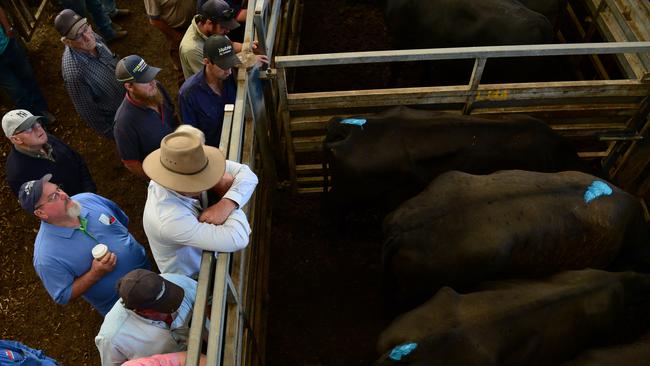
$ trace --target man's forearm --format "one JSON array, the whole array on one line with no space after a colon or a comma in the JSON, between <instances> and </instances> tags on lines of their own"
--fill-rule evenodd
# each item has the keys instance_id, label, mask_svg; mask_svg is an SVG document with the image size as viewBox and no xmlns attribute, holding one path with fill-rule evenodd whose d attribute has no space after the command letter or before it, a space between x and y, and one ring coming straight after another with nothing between
<instances>
[{"instance_id":1,"label":"man's forearm","mask_svg":"<svg viewBox=\"0 0 650 366\"><path fill-rule=\"evenodd\" d=\"M80 296L84 293L97 282L101 279L101 276L91 270L88 271L81 276L74 280L72 287L72 292L70 297L70 301L74 300Z\"/></svg>"},{"instance_id":2,"label":"man's forearm","mask_svg":"<svg viewBox=\"0 0 650 366\"><path fill-rule=\"evenodd\" d=\"M138 177L143 179L145 180L149 180L149 178L144 171L142 167L142 163L138 161L134 160L123 160L123 163L126 168L132 173Z\"/></svg>"}]
</instances>

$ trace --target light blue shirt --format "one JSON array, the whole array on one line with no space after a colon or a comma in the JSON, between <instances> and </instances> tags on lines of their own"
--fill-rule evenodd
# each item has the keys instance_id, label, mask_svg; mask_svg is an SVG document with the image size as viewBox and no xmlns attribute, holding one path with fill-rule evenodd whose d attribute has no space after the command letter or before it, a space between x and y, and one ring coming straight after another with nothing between
<instances>
[{"instance_id":1,"label":"light blue shirt","mask_svg":"<svg viewBox=\"0 0 650 366\"><path fill-rule=\"evenodd\" d=\"M116 282L128 272L138 268L150 269L150 263L143 248L128 231L128 217L114 202L93 193L83 193L72 196L72 199L80 203L82 207L80 217L87 220L87 230L92 236L88 235L77 228L59 227L46 222L42 222L35 241L33 264L47 291L54 301L60 304L67 304L71 296L73 282L88 271L91 267L93 259L91 251L96 244L103 243L107 245L109 250L117 256L117 262L115 268L104 276L81 296L104 316L119 298L116 289Z\"/></svg>"},{"instance_id":2,"label":"light blue shirt","mask_svg":"<svg viewBox=\"0 0 650 366\"><path fill-rule=\"evenodd\" d=\"M177 352L186 350L189 333L189 321L191 317L196 295L197 282L186 276L175 274L162 274L161 276L184 289L184 298L170 327L163 321L152 320L139 315L133 311L125 308L121 301L117 302L106 316L99 332L94 339L100 355L102 366L118 366L129 360L159 354Z\"/></svg>"},{"instance_id":3,"label":"light blue shirt","mask_svg":"<svg viewBox=\"0 0 650 366\"><path fill-rule=\"evenodd\" d=\"M161 273L178 273L192 277L199 272L202 252L204 250L224 252L232 252L242 249L248 245L251 230L245 213L239 208L235 209L221 226L198 221L202 206L197 199L186 197L166 188L151 180L149 186L143 217L143 227L155 260ZM226 172L233 175L234 181L224 197L230 199L240 207L248 202L258 182L257 176L246 165L226 160Z\"/></svg>"}]
</instances>

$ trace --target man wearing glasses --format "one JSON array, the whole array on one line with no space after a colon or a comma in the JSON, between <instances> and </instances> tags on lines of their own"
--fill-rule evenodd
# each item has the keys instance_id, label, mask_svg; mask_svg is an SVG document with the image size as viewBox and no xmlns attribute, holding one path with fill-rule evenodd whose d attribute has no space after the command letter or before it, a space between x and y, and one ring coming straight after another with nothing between
<instances>
[{"instance_id":1,"label":"man wearing glasses","mask_svg":"<svg viewBox=\"0 0 650 366\"><path fill-rule=\"evenodd\" d=\"M52 174L54 182L65 186L71 194L86 192L95 192L96 188L84 159L75 151L59 139L47 133L42 126L43 117L33 115L27 110L18 109L7 112L2 119L2 127L6 136L13 145L5 163L6 182L17 197L21 185L27 181L37 179L48 173Z\"/></svg>"},{"instance_id":2,"label":"man wearing glasses","mask_svg":"<svg viewBox=\"0 0 650 366\"><path fill-rule=\"evenodd\" d=\"M85 18L83 18L70 9L65 9L58 14L54 22L55 27L62 37L61 41L66 46L62 58L62 73L66 89L78 113L87 124L99 134L109 139L113 139L114 116L124 96L124 90L121 84L116 81L114 76L118 57L107 47L102 38L95 34Z\"/></svg>"},{"instance_id":3,"label":"man wearing glasses","mask_svg":"<svg viewBox=\"0 0 650 366\"><path fill-rule=\"evenodd\" d=\"M20 188L19 201L23 209L41 220L41 224L35 242L33 263L36 271L46 289L56 303L65 304L81 296L104 316L119 298L116 289L117 280L133 269L150 269L150 263L143 248L127 230L128 218L114 202L92 193L83 193L70 197L55 184L50 182L51 175L47 174L41 178L24 183ZM108 253L99 259L93 259L92 250L99 242L108 246Z\"/></svg>"},{"instance_id":4,"label":"man wearing glasses","mask_svg":"<svg viewBox=\"0 0 650 366\"><path fill-rule=\"evenodd\" d=\"M207 0L200 8L199 14L195 16L180 43L180 57L183 73L186 79L203 69L203 47L206 39L212 35L226 35L232 30L240 26L235 18L236 14L234 10L223 0ZM242 48L242 44L234 41L233 45L235 52L240 52Z\"/></svg>"}]
</instances>

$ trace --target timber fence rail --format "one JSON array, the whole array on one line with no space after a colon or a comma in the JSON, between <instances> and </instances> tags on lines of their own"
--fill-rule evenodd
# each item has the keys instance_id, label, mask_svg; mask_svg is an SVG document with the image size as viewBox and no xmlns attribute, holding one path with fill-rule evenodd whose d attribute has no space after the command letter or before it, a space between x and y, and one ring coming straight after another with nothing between
<instances>
[{"instance_id":1,"label":"timber fence rail","mask_svg":"<svg viewBox=\"0 0 650 366\"><path fill-rule=\"evenodd\" d=\"M647 113L645 107L650 90L650 70L643 61L650 53L650 41L629 42L527 45L358 52L281 56L275 58L281 123L277 126L285 140L285 154L289 169L292 186L296 192L321 192L323 179L328 180L321 162L313 160L322 150L326 123L332 116L361 115L398 105L433 107L447 112L480 116L515 113L525 113L545 120L553 129L587 147L578 152L584 158L601 159L612 176L617 174L622 163L619 158L630 155L625 152L634 141L642 138L640 132L644 129ZM445 86L291 93L287 85L287 75L293 68L338 65L462 59L474 59L474 67L468 84ZM590 80L497 84L481 84L481 78L486 64L490 59L512 57L577 56L582 55L634 55L639 61L640 68L626 78L614 80Z\"/></svg>"}]
</instances>

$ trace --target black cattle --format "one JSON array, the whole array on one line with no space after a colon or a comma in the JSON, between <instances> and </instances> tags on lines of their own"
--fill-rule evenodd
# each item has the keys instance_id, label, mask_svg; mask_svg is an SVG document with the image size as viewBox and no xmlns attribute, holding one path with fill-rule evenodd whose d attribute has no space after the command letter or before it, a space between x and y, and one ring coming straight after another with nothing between
<instances>
[{"instance_id":1,"label":"black cattle","mask_svg":"<svg viewBox=\"0 0 650 366\"><path fill-rule=\"evenodd\" d=\"M526 116L514 116L501 120L488 119L395 107L377 115L358 120L357 125L345 123L350 119L334 118L329 122L324 147L332 179L332 190L333 202L339 207L351 208L360 207L378 207L389 210L418 193L437 175L452 170L458 170L476 174L485 174L504 169L519 169L548 172L567 170L585 170L570 142L555 133L542 121Z\"/></svg>"},{"instance_id":2,"label":"black cattle","mask_svg":"<svg viewBox=\"0 0 650 366\"><path fill-rule=\"evenodd\" d=\"M381 335L378 342L378 352L383 355L377 365L507 366L539 366L555 365L572 357L581 350L592 345L620 339L626 335L640 332L647 325L650 287L650 276L631 272L614 273L590 270L562 272L546 280L510 281L490 284L476 292L462 295L447 287L443 288L425 304L397 318Z\"/></svg>"},{"instance_id":3,"label":"black cattle","mask_svg":"<svg viewBox=\"0 0 650 366\"><path fill-rule=\"evenodd\" d=\"M546 17L539 13L529 9L517 0L386 0L384 12L387 26L391 34L396 35L402 48L427 48L535 44L548 43L552 41L552 25Z\"/></svg>"},{"instance_id":4,"label":"black cattle","mask_svg":"<svg viewBox=\"0 0 650 366\"><path fill-rule=\"evenodd\" d=\"M650 260L650 237L638 199L616 187L593 176L578 172L543 173L522 171L503 171L481 176L453 171L439 176L423 192L402 204L399 208L386 217L384 224L384 258L388 279L392 280L399 291L407 300L427 298L440 286L464 288L485 280L520 276L533 277L569 269L598 268L647 270Z\"/></svg>"},{"instance_id":5,"label":"black cattle","mask_svg":"<svg viewBox=\"0 0 650 366\"><path fill-rule=\"evenodd\" d=\"M553 24L543 15L528 8L516 0L386 0L384 11L386 25L395 48L400 49L516 45L552 43L553 39ZM537 81L566 79L565 73L555 76L563 69L558 69L555 64L536 56L524 59L513 59L493 58L488 61L481 81L485 83ZM417 64L416 69L422 68L420 79L426 81L422 84L445 85L466 84L469 79L474 60L452 60ZM397 82L414 70L404 69L404 65L398 63L393 70L394 77ZM540 9L549 6L536 6L544 0L527 0Z\"/></svg>"},{"instance_id":6,"label":"black cattle","mask_svg":"<svg viewBox=\"0 0 650 366\"><path fill-rule=\"evenodd\" d=\"M561 366L611 366L615 365L636 366L647 366L650 362L650 333L646 333L645 335L629 344L624 344L594 349L584 352L574 359L566 363Z\"/></svg>"},{"instance_id":7,"label":"black cattle","mask_svg":"<svg viewBox=\"0 0 650 366\"><path fill-rule=\"evenodd\" d=\"M557 26L561 16L564 12L567 2L567 0L518 0L527 8L543 15L549 20L552 25Z\"/></svg>"}]
</instances>

